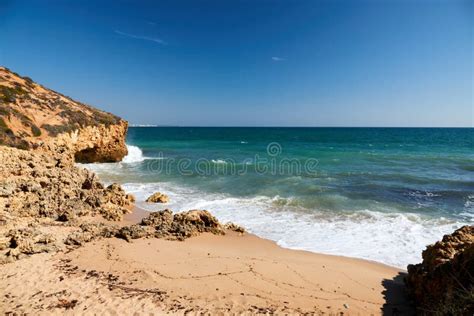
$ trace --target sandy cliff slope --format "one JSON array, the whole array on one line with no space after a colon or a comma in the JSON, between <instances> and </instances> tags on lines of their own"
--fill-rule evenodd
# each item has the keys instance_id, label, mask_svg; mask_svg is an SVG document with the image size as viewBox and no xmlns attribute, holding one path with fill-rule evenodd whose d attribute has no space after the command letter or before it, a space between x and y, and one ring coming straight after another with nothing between
<instances>
[{"instance_id":1,"label":"sandy cliff slope","mask_svg":"<svg viewBox=\"0 0 474 316\"><path fill-rule=\"evenodd\" d=\"M125 139L127 128L127 122L114 115L81 103L38 84L28 77L23 77L3 67L0 67L0 144L26 149L35 148L43 148L56 150L58 146L67 148L73 151L77 161L86 162L96 162L119 161L127 154Z\"/></svg>"}]
</instances>

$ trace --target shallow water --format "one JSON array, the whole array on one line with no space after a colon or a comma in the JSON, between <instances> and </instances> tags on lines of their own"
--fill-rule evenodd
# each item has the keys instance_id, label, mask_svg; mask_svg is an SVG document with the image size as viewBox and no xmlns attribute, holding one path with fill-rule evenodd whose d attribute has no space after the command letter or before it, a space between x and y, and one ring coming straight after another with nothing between
<instances>
[{"instance_id":1,"label":"shallow water","mask_svg":"<svg viewBox=\"0 0 474 316\"><path fill-rule=\"evenodd\" d=\"M472 224L474 219L474 129L434 129L354 128L249 128L131 127L128 134L129 154L121 163L88 165L106 182L118 182L138 197L138 205L150 210L163 209L165 205L150 205L142 201L156 190L170 195L171 203L165 206L176 211L199 208L209 210L222 221L232 221L242 225L257 235L277 241L282 246L319 252L369 259L404 268L406 264L419 262L424 247L464 224Z\"/></svg>"}]
</instances>

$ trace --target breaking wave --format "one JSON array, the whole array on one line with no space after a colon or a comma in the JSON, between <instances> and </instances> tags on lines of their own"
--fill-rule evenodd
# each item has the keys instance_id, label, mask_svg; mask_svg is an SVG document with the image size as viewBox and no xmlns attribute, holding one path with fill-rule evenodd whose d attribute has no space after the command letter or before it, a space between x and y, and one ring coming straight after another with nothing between
<instances>
[{"instance_id":1,"label":"breaking wave","mask_svg":"<svg viewBox=\"0 0 474 316\"><path fill-rule=\"evenodd\" d=\"M122 162L125 163L132 163L141 162L145 160L146 159L148 159L143 156L143 153L141 149L139 147L127 144L126 147L127 145L128 154L123 158Z\"/></svg>"},{"instance_id":2,"label":"breaking wave","mask_svg":"<svg viewBox=\"0 0 474 316\"><path fill-rule=\"evenodd\" d=\"M273 240L283 247L336 255L341 255L372 260L405 269L407 264L420 262L422 252L426 246L438 240L445 234L449 233L467 223L441 218L433 219L413 213L372 211L365 209L343 212L328 212L315 209L307 210L299 209L293 198L259 196L255 197L235 197L227 194L203 192L195 188L168 183L129 183L124 185L125 190L137 196L137 205L142 208L151 211L169 208L175 211L182 211L192 209L205 209L210 211L222 222L231 221L243 226L250 232L267 239ZM165 192L170 198L170 203L163 205L152 205L142 202L155 191Z\"/></svg>"}]
</instances>

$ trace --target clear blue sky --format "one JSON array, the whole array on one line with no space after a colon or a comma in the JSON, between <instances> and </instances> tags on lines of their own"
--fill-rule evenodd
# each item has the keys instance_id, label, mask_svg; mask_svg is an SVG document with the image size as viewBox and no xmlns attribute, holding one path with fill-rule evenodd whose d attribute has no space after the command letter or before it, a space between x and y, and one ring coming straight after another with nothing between
<instances>
[{"instance_id":1,"label":"clear blue sky","mask_svg":"<svg viewBox=\"0 0 474 316\"><path fill-rule=\"evenodd\" d=\"M243 126L473 126L473 1L390 1L294 1L222 1L15 1L1 0L0 5L0 64L76 99L119 115L133 123L169 125Z\"/></svg>"}]
</instances>

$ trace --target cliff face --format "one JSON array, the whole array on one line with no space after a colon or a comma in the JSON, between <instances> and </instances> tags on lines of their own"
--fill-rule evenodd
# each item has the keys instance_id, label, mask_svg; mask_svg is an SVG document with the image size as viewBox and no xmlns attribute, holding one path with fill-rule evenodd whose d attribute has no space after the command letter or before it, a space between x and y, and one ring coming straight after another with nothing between
<instances>
[{"instance_id":1,"label":"cliff face","mask_svg":"<svg viewBox=\"0 0 474 316\"><path fill-rule=\"evenodd\" d=\"M130 211L135 198L127 193L116 183L105 188L92 172L74 165L74 161L85 162L112 162L121 160L127 153L125 142L127 122L113 115L72 100L58 93L42 87L26 77L22 77L0 66L0 146L0 197L0 263L8 262L36 253L61 250L69 244L65 241L69 233L77 234L78 230L85 241L96 237L86 227L99 228L105 224L96 222L98 217L107 220L114 221L121 220L124 214ZM107 232L110 226L104 226Z\"/></svg>"},{"instance_id":2,"label":"cliff face","mask_svg":"<svg viewBox=\"0 0 474 316\"><path fill-rule=\"evenodd\" d=\"M69 133L64 133L43 142L38 146L49 150L56 151L60 148L66 148L72 152L76 162L86 163L93 162L114 162L121 161L123 157L127 154L127 150L125 142L128 124L125 120L120 120L117 124L109 125L87 126L73 131Z\"/></svg>"},{"instance_id":3,"label":"cliff face","mask_svg":"<svg viewBox=\"0 0 474 316\"><path fill-rule=\"evenodd\" d=\"M422 253L423 263L408 266L408 275L406 279L406 284L417 304L419 313L423 315L473 315L474 311L474 226L465 226L448 235L445 235L442 240L431 245Z\"/></svg>"},{"instance_id":4,"label":"cliff face","mask_svg":"<svg viewBox=\"0 0 474 316\"><path fill-rule=\"evenodd\" d=\"M0 67L0 144L25 149L34 149L39 148L56 150L60 147L64 150L69 150L78 162L113 162L120 161L127 153L125 142L127 127L127 122L112 114L94 108L71 99L59 93L46 88L34 82L30 78L21 76L3 67Z\"/></svg>"}]
</instances>

